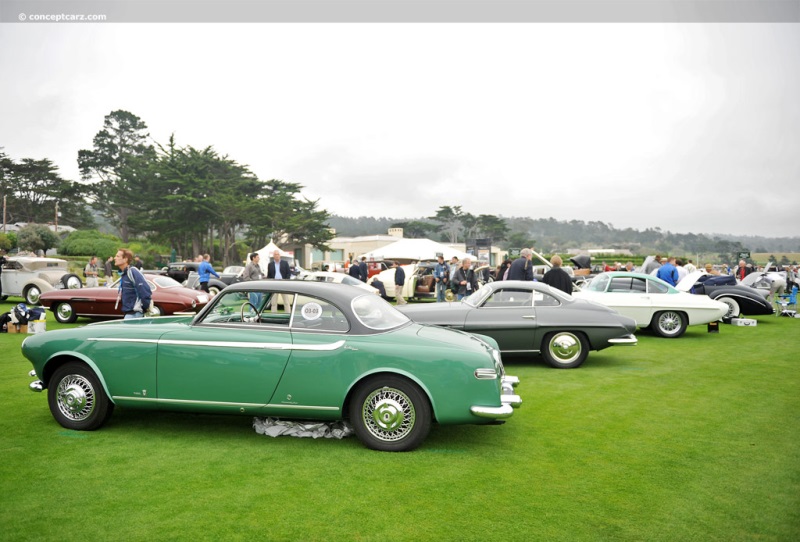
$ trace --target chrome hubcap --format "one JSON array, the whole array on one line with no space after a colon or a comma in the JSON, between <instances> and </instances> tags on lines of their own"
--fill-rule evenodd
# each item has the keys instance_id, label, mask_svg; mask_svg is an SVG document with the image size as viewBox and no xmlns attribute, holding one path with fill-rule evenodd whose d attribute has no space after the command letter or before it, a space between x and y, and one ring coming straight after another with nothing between
<instances>
[{"instance_id":1,"label":"chrome hubcap","mask_svg":"<svg viewBox=\"0 0 800 542\"><path fill-rule=\"evenodd\" d=\"M57 401L60 412L66 417L73 421L81 421L87 418L93 411L95 404L95 396L93 388L91 384L87 379L80 375L67 375L59 384L57 392Z\"/></svg>"},{"instance_id":2,"label":"chrome hubcap","mask_svg":"<svg viewBox=\"0 0 800 542\"><path fill-rule=\"evenodd\" d=\"M570 333L561 333L554 336L550 342L549 347L549 352L555 360L561 363L568 363L575 360L581 354L581 344L577 337Z\"/></svg>"},{"instance_id":3,"label":"chrome hubcap","mask_svg":"<svg viewBox=\"0 0 800 542\"><path fill-rule=\"evenodd\" d=\"M64 320L68 320L72 317L73 311L72 306L66 303L62 303L64 304L59 305L57 310L60 319Z\"/></svg>"},{"instance_id":4,"label":"chrome hubcap","mask_svg":"<svg viewBox=\"0 0 800 542\"><path fill-rule=\"evenodd\" d=\"M681 318L677 313L673 312L664 312L659 319L659 326L664 332L669 333L674 333L679 330L681 323Z\"/></svg>"},{"instance_id":5,"label":"chrome hubcap","mask_svg":"<svg viewBox=\"0 0 800 542\"><path fill-rule=\"evenodd\" d=\"M31 287L28 292L27 296L28 300L31 304L38 304L41 294L40 290L35 287Z\"/></svg>"},{"instance_id":6,"label":"chrome hubcap","mask_svg":"<svg viewBox=\"0 0 800 542\"><path fill-rule=\"evenodd\" d=\"M367 397L364 403L362 411L362 418L368 431L375 437L383 441L396 441L406 436L413 429L415 421L415 410L409 398L402 391L389 387L376 390Z\"/></svg>"}]
</instances>

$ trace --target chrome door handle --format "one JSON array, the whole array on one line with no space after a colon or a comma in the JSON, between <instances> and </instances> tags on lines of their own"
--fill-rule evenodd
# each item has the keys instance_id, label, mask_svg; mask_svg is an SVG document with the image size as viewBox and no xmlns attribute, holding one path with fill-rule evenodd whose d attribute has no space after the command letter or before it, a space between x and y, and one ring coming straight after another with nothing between
<instances>
[{"instance_id":1,"label":"chrome door handle","mask_svg":"<svg viewBox=\"0 0 800 542\"><path fill-rule=\"evenodd\" d=\"M537 317L534 315L525 315L521 317L524 319L534 319Z\"/></svg>"}]
</instances>

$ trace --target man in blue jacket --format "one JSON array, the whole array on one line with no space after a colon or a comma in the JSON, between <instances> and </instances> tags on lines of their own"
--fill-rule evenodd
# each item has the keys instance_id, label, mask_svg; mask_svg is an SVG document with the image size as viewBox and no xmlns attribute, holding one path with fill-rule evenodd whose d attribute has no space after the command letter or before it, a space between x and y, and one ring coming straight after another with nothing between
<instances>
[{"instance_id":1,"label":"man in blue jacket","mask_svg":"<svg viewBox=\"0 0 800 542\"><path fill-rule=\"evenodd\" d=\"M151 308L152 300L152 294L150 288L141 272L132 265L134 258L133 253L128 249L119 249L114 258L115 264L119 269L121 278L119 286L118 304L121 300L121 308L125 319L142 318L145 312Z\"/></svg>"},{"instance_id":2,"label":"man in blue jacket","mask_svg":"<svg viewBox=\"0 0 800 542\"><path fill-rule=\"evenodd\" d=\"M667 263L663 263L658 269L656 276L662 280L673 286L676 286L678 281L678 272L675 266L676 258L673 256L668 258Z\"/></svg>"},{"instance_id":3,"label":"man in blue jacket","mask_svg":"<svg viewBox=\"0 0 800 542\"><path fill-rule=\"evenodd\" d=\"M203 291L209 293L208 283L210 279L210 275L213 274L218 280L220 277L213 268L210 263L210 254L203 254L203 260L198 267L198 271L200 286Z\"/></svg>"}]
</instances>

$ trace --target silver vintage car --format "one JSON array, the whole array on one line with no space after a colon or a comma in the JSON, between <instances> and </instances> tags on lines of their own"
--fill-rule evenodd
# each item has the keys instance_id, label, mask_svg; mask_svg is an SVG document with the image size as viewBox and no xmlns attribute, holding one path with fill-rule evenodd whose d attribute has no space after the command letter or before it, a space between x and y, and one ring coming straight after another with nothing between
<instances>
[{"instance_id":1,"label":"silver vintage car","mask_svg":"<svg viewBox=\"0 0 800 542\"><path fill-rule=\"evenodd\" d=\"M0 276L2 283L2 294L0 300L4 300L10 296L22 297L28 305L38 305L40 296L44 292L67 288L82 288L82 282L80 277L70 272L66 260L43 257L16 256L7 257Z\"/></svg>"}]
</instances>

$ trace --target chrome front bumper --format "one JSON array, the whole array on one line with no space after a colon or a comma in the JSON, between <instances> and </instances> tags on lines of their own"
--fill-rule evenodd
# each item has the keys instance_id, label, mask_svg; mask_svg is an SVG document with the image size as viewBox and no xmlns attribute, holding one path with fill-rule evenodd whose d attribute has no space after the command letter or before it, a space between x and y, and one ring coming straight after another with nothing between
<instances>
[{"instance_id":1,"label":"chrome front bumper","mask_svg":"<svg viewBox=\"0 0 800 542\"><path fill-rule=\"evenodd\" d=\"M483 418L498 419L504 419L513 415L514 409L518 408L522 403L520 396L513 393L514 389L519 385L519 378L515 376L503 376L501 382L501 388L502 392L500 397L502 405L498 407L473 406L469 409L473 415Z\"/></svg>"},{"instance_id":2,"label":"chrome front bumper","mask_svg":"<svg viewBox=\"0 0 800 542\"><path fill-rule=\"evenodd\" d=\"M29 389L34 392L42 392L44 388L44 383L40 380L36 380L29 384ZM37 375L34 369L29 372L29 376L36 378Z\"/></svg>"},{"instance_id":3,"label":"chrome front bumper","mask_svg":"<svg viewBox=\"0 0 800 542\"><path fill-rule=\"evenodd\" d=\"M629 336L612 339L611 338L608 342L613 345L637 345L638 341L634 334L630 334Z\"/></svg>"}]
</instances>

